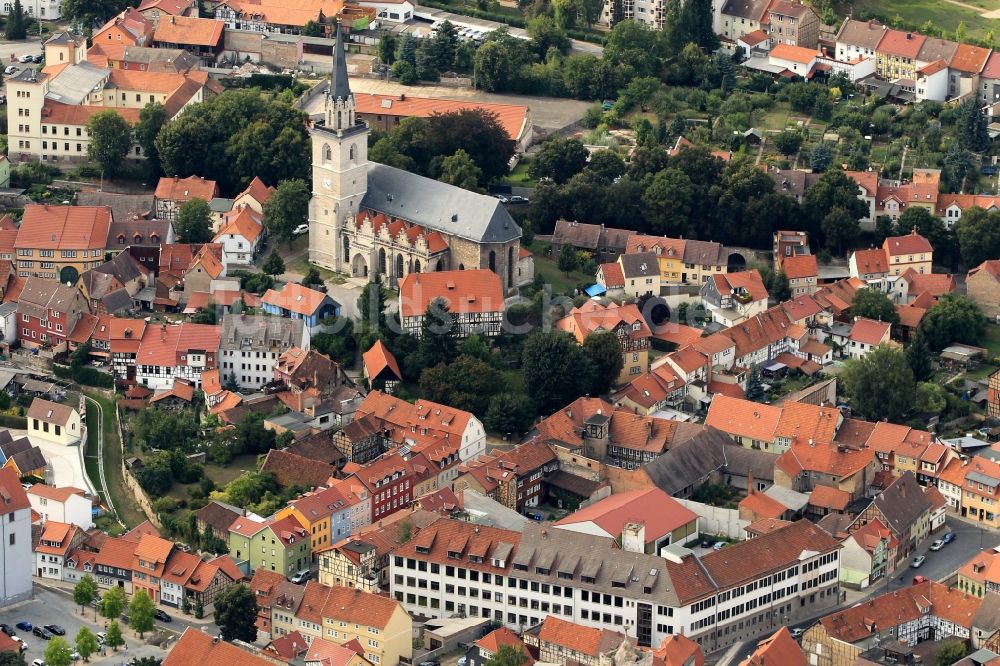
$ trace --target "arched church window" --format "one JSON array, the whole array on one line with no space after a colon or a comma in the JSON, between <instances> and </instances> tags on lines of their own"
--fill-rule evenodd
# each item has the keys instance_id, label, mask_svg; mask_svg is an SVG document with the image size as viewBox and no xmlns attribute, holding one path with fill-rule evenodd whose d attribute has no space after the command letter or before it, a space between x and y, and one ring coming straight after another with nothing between
<instances>
[{"instance_id":1,"label":"arched church window","mask_svg":"<svg viewBox=\"0 0 1000 666\"><path fill-rule=\"evenodd\" d=\"M496 272L496 255L495 251L490 251L489 256L489 269L494 272Z\"/></svg>"},{"instance_id":2,"label":"arched church window","mask_svg":"<svg viewBox=\"0 0 1000 666\"><path fill-rule=\"evenodd\" d=\"M351 145L349 149L349 157L351 161L356 161L356 147L355 145Z\"/></svg>"},{"instance_id":3,"label":"arched church window","mask_svg":"<svg viewBox=\"0 0 1000 666\"><path fill-rule=\"evenodd\" d=\"M324 144L323 151L323 161L330 161L332 158L332 152L330 147L328 144Z\"/></svg>"}]
</instances>

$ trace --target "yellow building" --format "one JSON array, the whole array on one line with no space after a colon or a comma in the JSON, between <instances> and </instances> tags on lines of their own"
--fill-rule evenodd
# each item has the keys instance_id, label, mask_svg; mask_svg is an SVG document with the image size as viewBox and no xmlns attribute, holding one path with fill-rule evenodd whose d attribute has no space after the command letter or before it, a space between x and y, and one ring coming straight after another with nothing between
<instances>
[{"instance_id":1,"label":"yellow building","mask_svg":"<svg viewBox=\"0 0 1000 666\"><path fill-rule=\"evenodd\" d=\"M111 208L103 206L53 206L32 204L25 207L23 216L14 245L17 258L18 275L22 277L35 276L75 284L82 273L105 263L105 249L112 218Z\"/></svg>"},{"instance_id":2,"label":"yellow building","mask_svg":"<svg viewBox=\"0 0 1000 666\"><path fill-rule=\"evenodd\" d=\"M344 509L344 500L339 491L334 488L326 488L315 492L307 493L292 501L275 515L279 520L293 514L310 534L311 544L311 551L331 545L331 522L333 514Z\"/></svg>"},{"instance_id":3,"label":"yellow building","mask_svg":"<svg viewBox=\"0 0 1000 666\"><path fill-rule=\"evenodd\" d=\"M879 75L888 80L907 79L914 80L916 76L918 53L926 38L918 33L895 30L890 29L886 31L876 49L876 68Z\"/></svg>"},{"instance_id":4,"label":"yellow building","mask_svg":"<svg viewBox=\"0 0 1000 666\"><path fill-rule=\"evenodd\" d=\"M918 274L928 274L932 273L933 248L927 239L917 233L915 228L911 233L906 235L886 238L883 245L887 260L888 276L899 276L911 268Z\"/></svg>"},{"instance_id":5,"label":"yellow building","mask_svg":"<svg viewBox=\"0 0 1000 666\"><path fill-rule=\"evenodd\" d=\"M629 237L625 254L652 252L656 255L660 273L661 284L680 284L684 266L683 256L685 243L684 239L677 239L644 235L634 235Z\"/></svg>"}]
</instances>

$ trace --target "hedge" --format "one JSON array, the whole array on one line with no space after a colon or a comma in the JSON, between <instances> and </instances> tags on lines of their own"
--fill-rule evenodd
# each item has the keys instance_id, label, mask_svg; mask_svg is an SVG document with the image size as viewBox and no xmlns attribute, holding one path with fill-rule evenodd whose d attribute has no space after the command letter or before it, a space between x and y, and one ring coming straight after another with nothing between
<instances>
[{"instance_id":1,"label":"hedge","mask_svg":"<svg viewBox=\"0 0 1000 666\"><path fill-rule=\"evenodd\" d=\"M6 415L0 415L0 426L9 428L27 430L27 418L22 416Z\"/></svg>"},{"instance_id":2,"label":"hedge","mask_svg":"<svg viewBox=\"0 0 1000 666\"><path fill-rule=\"evenodd\" d=\"M73 367L56 364L54 366L54 374L58 377L66 379L71 379L76 383L82 385L100 388L114 388L114 379L109 375L101 372L92 367L84 366Z\"/></svg>"}]
</instances>

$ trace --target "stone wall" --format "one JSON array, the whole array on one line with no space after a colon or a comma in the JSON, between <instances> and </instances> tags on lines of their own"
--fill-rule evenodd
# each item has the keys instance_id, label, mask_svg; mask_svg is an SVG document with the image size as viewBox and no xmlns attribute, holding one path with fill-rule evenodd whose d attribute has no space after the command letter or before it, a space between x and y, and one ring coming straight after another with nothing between
<instances>
[{"instance_id":1,"label":"stone wall","mask_svg":"<svg viewBox=\"0 0 1000 666\"><path fill-rule=\"evenodd\" d=\"M751 522L740 518L738 510L715 507L689 500L677 499L681 504L699 516L699 531L703 534L707 533L725 536L730 538L742 540L745 535L744 528Z\"/></svg>"}]
</instances>

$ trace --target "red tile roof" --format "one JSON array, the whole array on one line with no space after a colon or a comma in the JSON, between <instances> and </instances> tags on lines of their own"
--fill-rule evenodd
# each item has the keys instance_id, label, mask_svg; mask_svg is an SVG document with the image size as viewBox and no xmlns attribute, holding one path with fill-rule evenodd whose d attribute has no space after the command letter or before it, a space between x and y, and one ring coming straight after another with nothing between
<instances>
[{"instance_id":1,"label":"red tile roof","mask_svg":"<svg viewBox=\"0 0 1000 666\"><path fill-rule=\"evenodd\" d=\"M949 65L951 69L957 70L965 73L976 74L980 73L984 69L992 49L960 43Z\"/></svg>"},{"instance_id":2,"label":"red tile roof","mask_svg":"<svg viewBox=\"0 0 1000 666\"><path fill-rule=\"evenodd\" d=\"M223 242L226 235L234 235L241 236L252 244L263 234L263 226L261 218L253 209L246 207L234 214L227 215L225 221L212 241L218 243Z\"/></svg>"},{"instance_id":3,"label":"red tile roof","mask_svg":"<svg viewBox=\"0 0 1000 666\"><path fill-rule=\"evenodd\" d=\"M102 249L106 247L108 233L112 218L111 208L104 206L54 206L31 204L26 206L14 248L66 250Z\"/></svg>"},{"instance_id":4,"label":"red tile roof","mask_svg":"<svg viewBox=\"0 0 1000 666\"><path fill-rule=\"evenodd\" d=\"M377 377L387 368L392 372L397 380L402 380L402 375L395 357L381 340L376 340L372 347L363 354L363 363L366 375L369 379L373 379Z\"/></svg>"},{"instance_id":5,"label":"red tile roof","mask_svg":"<svg viewBox=\"0 0 1000 666\"><path fill-rule=\"evenodd\" d=\"M465 110L483 110L494 113L510 139L516 141L520 138L529 117L529 110L526 106L418 97L407 94L403 96L366 93L354 93L357 114L388 115L404 117L416 117L427 118L435 114L450 113Z\"/></svg>"},{"instance_id":6,"label":"red tile roof","mask_svg":"<svg viewBox=\"0 0 1000 666\"><path fill-rule=\"evenodd\" d=\"M770 637L758 643L756 650L747 657L739 666L771 666L777 664L784 666L807 666L808 662L804 652L798 643L791 635L787 627L782 627Z\"/></svg>"},{"instance_id":7,"label":"red tile roof","mask_svg":"<svg viewBox=\"0 0 1000 666\"><path fill-rule=\"evenodd\" d=\"M187 360L181 360L181 356L193 351L207 352L214 355L218 350L221 337L221 326L185 322L178 325L149 326L144 332L137 352L137 365L166 366L187 365Z\"/></svg>"},{"instance_id":8,"label":"red tile roof","mask_svg":"<svg viewBox=\"0 0 1000 666\"><path fill-rule=\"evenodd\" d=\"M154 32L153 39L157 42L181 45L216 47L220 42L225 24L221 21L205 18L197 18L185 16L171 16L169 17L161 17Z\"/></svg>"},{"instance_id":9,"label":"red tile roof","mask_svg":"<svg viewBox=\"0 0 1000 666\"><path fill-rule=\"evenodd\" d=\"M733 273L723 274L715 274L711 276L719 293L728 294L735 291L747 293L755 302L768 299L768 293L760 274L756 269Z\"/></svg>"},{"instance_id":10,"label":"red tile roof","mask_svg":"<svg viewBox=\"0 0 1000 666\"><path fill-rule=\"evenodd\" d=\"M816 507L830 509L836 511L845 511L851 500L850 494L845 491L829 486L821 485L817 485L810 494L809 500L809 504Z\"/></svg>"},{"instance_id":11,"label":"red tile roof","mask_svg":"<svg viewBox=\"0 0 1000 666\"><path fill-rule=\"evenodd\" d=\"M587 627L549 615L544 619L538 634L539 641L559 646L571 651L595 658L604 653L616 649L621 643L627 639L623 633L613 632L609 630Z\"/></svg>"},{"instance_id":12,"label":"red tile roof","mask_svg":"<svg viewBox=\"0 0 1000 666\"><path fill-rule=\"evenodd\" d=\"M788 279L799 279L818 276L817 259L815 255L795 255L784 259L782 263L782 270Z\"/></svg>"},{"instance_id":13,"label":"red tile roof","mask_svg":"<svg viewBox=\"0 0 1000 666\"><path fill-rule=\"evenodd\" d=\"M868 274L888 273L888 263L885 250L881 248L873 248L871 249L855 251L854 256L855 263L858 271L861 275Z\"/></svg>"},{"instance_id":14,"label":"red tile roof","mask_svg":"<svg viewBox=\"0 0 1000 666\"><path fill-rule=\"evenodd\" d=\"M218 196L218 188L215 181L193 176L185 178L169 177L161 177L156 187L154 195L156 199L169 200L181 203L197 198L207 202Z\"/></svg>"},{"instance_id":15,"label":"red tile roof","mask_svg":"<svg viewBox=\"0 0 1000 666\"><path fill-rule=\"evenodd\" d=\"M269 289L262 298L262 303L270 305L305 316L313 316L327 298L326 294L293 282L288 282L281 291Z\"/></svg>"},{"instance_id":16,"label":"red tile roof","mask_svg":"<svg viewBox=\"0 0 1000 666\"><path fill-rule=\"evenodd\" d=\"M399 283L399 295L400 310L403 317L420 317L426 314L431 303L441 297L448 305L451 314L496 312L504 310L504 300L502 284L498 275L487 268L461 271L446 271L426 273L408 273Z\"/></svg>"},{"instance_id":17,"label":"red tile roof","mask_svg":"<svg viewBox=\"0 0 1000 666\"><path fill-rule=\"evenodd\" d=\"M614 262L600 264L599 269L603 278L604 285L609 289L618 288L624 288L625 284L625 279L620 265Z\"/></svg>"},{"instance_id":18,"label":"red tile roof","mask_svg":"<svg viewBox=\"0 0 1000 666\"><path fill-rule=\"evenodd\" d=\"M613 331L624 326L630 338L635 339L647 338L652 334L637 306L633 304L620 305L613 303L606 306L589 299L582 305L574 308L564 317L555 322L556 327L572 334L581 344L591 333Z\"/></svg>"},{"instance_id":19,"label":"red tile roof","mask_svg":"<svg viewBox=\"0 0 1000 666\"><path fill-rule=\"evenodd\" d=\"M775 45L770 51L770 56L772 57L802 64L811 64L820 54L814 49L807 48L788 44L782 42Z\"/></svg>"},{"instance_id":20,"label":"red tile roof","mask_svg":"<svg viewBox=\"0 0 1000 666\"><path fill-rule=\"evenodd\" d=\"M167 655L162 666L190 666L194 664L226 664L226 666L273 666L272 661L243 650L228 642L216 638L195 628L188 627Z\"/></svg>"},{"instance_id":21,"label":"red tile roof","mask_svg":"<svg viewBox=\"0 0 1000 666\"><path fill-rule=\"evenodd\" d=\"M915 228L912 233L905 235L886 238L883 244L883 248L889 257L933 252L933 248L926 238L916 233Z\"/></svg>"},{"instance_id":22,"label":"red tile roof","mask_svg":"<svg viewBox=\"0 0 1000 666\"><path fill-rule=\"evenodd\" d=\"M714 427L729 434L766 442L772 442L782 413L781 408L769 405L764 405L723 395L716 395L713 399L705 420L705 425Z\"/></svg>"},{"instance_id":23,"label":"red tile roof","mask_svg":"<svg viewBox=\"0 0 1000 666\"><path fill-rule=\"evenodd\" d=\"M761 492L752 492L739 502L739 506L741 517L744 511L749 511L754 520L765 519L779 519L788 511L788 507L777 500Z\"/></svg>"},{"instance_id":24,"label":"red tile roof","mask_svg":"<svg viewBox=\"0 0 1000 666\"><path fill-rule=\"evenodd\" d=\"M884 35L876 48L876 52L886 53L892 56L907 58L915 60L920 49L926 37L918 33L910 32L906 32L890 29Z\"/></svg>"},{"instance_id":25,"label":"red tile roof","mask_svg":"<svg viewBox=\"0 0 1000 666\"><path fill-rule=\"evenodd\" d=\"M853 324L849 338L850 340L874 346L882 343L888 340L891 324L887 322L882 322L864 318L858 318Z\"/></svg>"},{"instance_id":26,"label":"red tile roof","mask_svg":"<svg viewBox=\"0 0 1000 666\"><path fill-rule=\"evenodd\" d=\"M478 639L474 644L484 650L494 655L498 653L501 646L505 645L511 647L524 653L526 658L520 666L530 666L535 662L521 640L514 632L505 627L501 627Z\"/></svg>"},{"instance_id":27,"label":"red tile roof","mask_svg":"<svg viewBox=\"0 0 1000 666\"><path fill-rule=\"evenodd\" d=\"M617 493L577 511L554 523L558 527L592 523L599 527L614 539L620 535L625 524L631 521L640 520L645 524L647 541L655 541L683 526L697 520L697 515L659 488Z\"/></svg>"}]
</instances>

